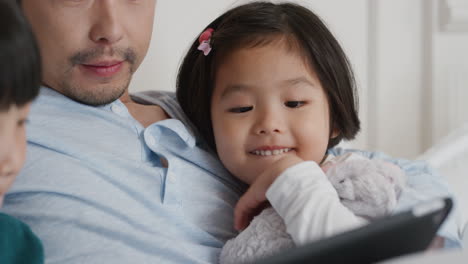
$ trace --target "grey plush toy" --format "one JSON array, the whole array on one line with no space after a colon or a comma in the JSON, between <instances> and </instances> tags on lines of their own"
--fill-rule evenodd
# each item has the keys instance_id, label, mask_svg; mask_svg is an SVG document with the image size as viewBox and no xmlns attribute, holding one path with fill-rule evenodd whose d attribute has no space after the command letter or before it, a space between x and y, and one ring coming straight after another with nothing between
<instances>
[{"instance_id":1,"label":"grey plush toy","mask_svg":"<svg viewBox=\"0 0 468 264\"><path fill-rule=\"evenodd\" d=\"M390 214L396 206L399 197L405 184L406 178L403 171L397 166L391 163L381 160L371 160L357 154L349 153L337 157L329 162L325 163L322 167L333 186L337 191L342 203L356 215L370 220Z\"/></svg>"},{"instance_id":2,"label":"grey plush toy","mask_svg":"<svg viewBox=\"0 0 468 264\"><path fill-rule=\"evenodd\" d=\"M371 160L357 154L348 153L334 158L322 165L322 167L333 186L336 189L342 203L356 215L370 220L390 214L396 206L400 194L405 185L405 176L403 171L397 166L391 163L379 160ZM220 258L220 263L224 264L239 263L249 263L261 258L266 257L295 246L293 240L286 231L286 227L281 217L271 207L264 210L254 218L248 227L235 238L228 241L223 248Z\"/></svg>"}]
</instances>

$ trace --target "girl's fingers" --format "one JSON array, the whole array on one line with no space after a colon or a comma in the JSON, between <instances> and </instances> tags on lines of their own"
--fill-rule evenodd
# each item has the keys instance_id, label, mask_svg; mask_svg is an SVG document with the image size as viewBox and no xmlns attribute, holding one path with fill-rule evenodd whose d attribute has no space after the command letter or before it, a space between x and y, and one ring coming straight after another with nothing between
<instances>
[{"instance_id":1,"label":"girl's fingers","mask_svg":"<svg viewBox=\"0 0 468 264\"><path fill-rule=\"evenodd\" d=\"M266 193L268 189L279 175L286 169L302 161L300 158L294 156L279 160L259 176L240 199L236 205L234 212L234 228L239 231L247 227L252 219L268 205L266 198Z\"/></svg>"},{"instance_id":2,"label":"girl's fingers","mask_svg":"<svg viewBox=\"0 0 468 264\"><path fill-rule=\"evenodd\" d=\"M255 198L255 197L252 193L251 189L249 189L240 199L236 205L234 212L235 224L234 226L236 230L241 230L246 228L252 217L252 215L255 209L258 205L258 203Z\"/></svg>"},{"instance_id":3,"label":"girl's fingers","mask_svg":"<svg viewBox=\"0 0 468 264\"><path fill-rule=\"evenodd\" d=\"M256 184L254 183L240 199L236 205L234 212L234 226L236 230L241 230L246 228L249 224L251 220L265 208L268 203L265 196L266 190L261 184Z\"/></svg>"}]
</instances>

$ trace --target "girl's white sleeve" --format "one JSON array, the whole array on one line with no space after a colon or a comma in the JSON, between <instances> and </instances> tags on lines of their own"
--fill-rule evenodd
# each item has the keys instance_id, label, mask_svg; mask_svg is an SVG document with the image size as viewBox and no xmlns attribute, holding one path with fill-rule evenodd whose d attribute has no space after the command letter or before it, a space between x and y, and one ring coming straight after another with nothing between
<instances>
[{"instance_id":1,"label":"girl's white sleeve","mask_svg":"<svg viewBox=\"0 0 468 264\"><path fill-rule=\"evenodd\" d=\"M291 235L296 245L299 245L350 230L366 224L366 220L355 215L347 208L341 204L340 200L336 191L325 174L316 162L307 161L298 164L289 168L282 173L267 190L266 197L277 212L283 219L287 228L287 232Z\"/></svg>"}]
</instances>

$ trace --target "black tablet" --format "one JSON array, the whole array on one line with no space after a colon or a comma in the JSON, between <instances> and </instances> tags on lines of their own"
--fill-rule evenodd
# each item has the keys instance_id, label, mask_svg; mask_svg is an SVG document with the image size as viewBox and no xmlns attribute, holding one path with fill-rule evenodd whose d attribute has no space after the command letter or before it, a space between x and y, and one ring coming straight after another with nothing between
<instances>
[{"instance_id":1,"label":"black tablet","mask_svg":"<svg viewBox=\"0 0 468 264\"><path fill-rule=\"evenodd\" d=\"M452 207L452 200L449 198L441 198L432 201L423 203L407 211L376 220L363 227L331 237L320 240L283 252L271 257L255 262L259 264L300 263L372 263L390 258L420 251L426 250L435 236L437 231L446 218Z\"/></svg>"}]
</instances>

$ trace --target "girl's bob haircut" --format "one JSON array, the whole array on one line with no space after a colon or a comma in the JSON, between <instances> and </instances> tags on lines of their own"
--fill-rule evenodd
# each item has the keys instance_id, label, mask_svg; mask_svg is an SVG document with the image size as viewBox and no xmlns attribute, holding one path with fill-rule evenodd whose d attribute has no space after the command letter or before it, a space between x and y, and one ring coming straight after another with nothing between
<instances>
[{"instance_id":1,"label":"girl's bob haircut","mask_svg":"<svg viewBox=\"0 0 468 264\"><path fill-rule=\"evenodd\" d=\"M206 57L198 48L199 44L198 38L194 41L182 62L177 79L177 98L183 110L211 149L216 150L211 120L210 108L217 70L225 55L238 49L245 49L265 46L279 40L286 40L290 49L296 49L304 58L304 62L315 72L319 79L329 102L330 122L330 136L335 128L340 134L329 140L328 148L334 147L343 139L352 140L360 130L360 123L357 112L358 106L358 100L354 75L347 57L338 42L319 17L307 8L293 3L287 3L275 4L270 2L260 1L239 6L225 13L211 23L206 27L214 29L210 42L212 50Z\"/></svg>"}]
</instances>

